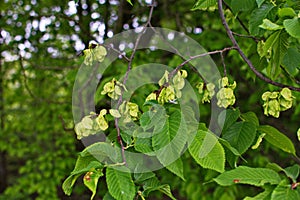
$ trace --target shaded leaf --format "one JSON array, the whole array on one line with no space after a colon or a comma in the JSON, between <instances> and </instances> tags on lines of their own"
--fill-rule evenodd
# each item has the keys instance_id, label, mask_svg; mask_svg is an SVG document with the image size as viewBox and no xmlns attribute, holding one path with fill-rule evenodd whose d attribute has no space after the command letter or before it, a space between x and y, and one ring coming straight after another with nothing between
<instances>
[{"instance_id":1,"label":"shaded leaf","mask_svg":"<svg viewBox=\"0 0 300 200\"><path fill-rule=\"evenodd\" d=\"M273 187L266 187L264 191L253 197L247 197L243 199L245 200L269 200L271 198L271 194L274 189Z\"/></svg>"},{"instance_id":2,"label":"shaded leaf","mask_svg":"<svg viewBox=\"0 0 300 200\"><path fill-rule=\"evenodd\" d=\"M195 4L191 10L193 11L199 9L207 9L209 7L216 5L216 0L198 0Z\"/></svg>"},{"instance_id":3,"label":"shaded leaf","mask_svg":"<svg viewBox=\"0 0 300 200\"><path fill-rule=\"evenodd\" d=\"M279 30L279 31L273 33L266 41L264 48L264 54L267 55L270 51L271 53L271 61L267 69L269 76L272 77L276 78L280 73L280 67L282 60L286 53L288 48L288 39L287 34L283 31Z\"/></svg>"},{"instance_id":4,"label":"shaded leaf","mask_svg":"<svg viewBox=\"0 0 300 200\"><path fill-rule=\"evenodd\" d=\"M105 196L104 194L103 200L116 200L108 193L110 192L106 192Z\"/></svg>"},{"instance_id":5,"label":"shaded leaf","mask_svg":"<svg viewBox=\"0 0 300 200\"><path fill-rule=\"evenodd\" d=\"M286 53L283 59L282 63L284 67L288 72L288 73L292 75L296 75L298 71L299 69L300 71L300 55L299 51L295 48L289 48Z\"/></svg>"},{"instance_id":6,"label":"shaded leaf","mask_svg":"<svg viewBox=\"0 0 300 200\"><path fill-rule=\"evenodd\" d=\"M160 163L167 167L175 161L180 157L183 150L185 146L187 139L187 134L186 136L187 131L185 123L181 115L180 111L176 109L173 113L172 112L166 121L165 125L160 132L154 134L152 138L152 146ZM182 166L179 162L175 162L176 166L169 167L170 171L177 175L183 171ZM178 169L175 173L174 169ZM181 174L180 177L184 177Z\"/></svg>"},{"instance_id":7,"label":"shaded leaf","mask_svg":"<svg viewBox=\"0 0 300 200\"><path fill-rule=\"evenodd\" d=\"M234 13L236 13L240 11L245 11L253 9L255 6L255 1L253 0L243 0L243 2L242 4L240 0L232 0L231 3L231 7Z\"/></svg>"},{"instance_id":8,"label":"shaded leaf","mask_svg":"<svg viewBox=\"0 0 300 200\"><path fill-rule=\"evenodd\" d=\"M183 164L181 159L179 157L176 161L165 167L167 168L167 169L179 177L183 180L185 180L183 172Z\"/></svg>"},{"instance_id":9,"label":"shaded leaf","mask_svg":"<svg viewBox=\"0 0 300 200\"><path fill-rule=\"evenodd\" d=\"M251 14L249 22L249 30L252 35L257 36L262 34L263 32L263 30L258 26L261 25L263 23L263 19L265 19L270 11L275 7L271 4L269 3L265 3L267 4L264 4L260 7L254 10Z\"/></svg>"},{"instance_id":10,"label":"shaded leaf","mask_svg":"<svg viewBox=\"0 0 300 200\"><path fill-rule=\"evenodd\" d=\"M283 24L286 30L291 36L299 39L300 37L300 23L298 18L297 17L292 19L287 19L283 21Z\"/></svg>"},{"instance_id":11,"label":"shaded leaf","mask_svg":"<svg viewBox=\"0 0 300 200\"><path fill-rule=\"evenodd\" d=\"M264 0L256 0L256 2L258 6L258 8L262 6L261 5L266 1Z\"/></svg>"},{"instance_id":12,"label":"shaded leaf","mask_svg":"<svg viewBox=\"0 0 300 200\"><path fill-rule=\"evenodd\" d=\"M218 172L222 172L224 171L225 163L225 155L224 150L222 146L218 141L218 140L214 134L210 132L206 131L199 130L193 141L189 147L189 151L192 156L198 164L204 168L212 169L218 171ZM209 144L205 144L203 142L206 137ZM208 149L205 148L206 145L208 146ZM209 151L204 153L203 152L203 151Z\"/></svg>"},{"instance_id":13,"label":"shaded leaf","mask_svg":"<svg viewBox=\"0 0 300 200\"><path fill-rule=\"evenodd\" d=\"M250 112L245 113L241 114L241 119L248 122L252 123L256 126L259 126L259 121L255 113L250 111Z\"/></svg>"},{"instance_id":14,"label":"shaded leaf","mask_svg":"<svg viewBox=\"0 0 300 200\"><path fill-rule=\"evenodd\" d=\"M300 167L298 164L295 164L295 165L285 168L284 171L287 176L293 180L293 182L296 182L299 175Z\"/></svg>"},{"instance_id":15,"label":"shaded leaf","mask_svg":"<svg viewBox=\"0 0 300 200\"><path fill-rule=\"evenodd\" d=\"M227 127L229 127L238 119L240 115L240 111L237 109L227 109L223 111L222 111L219 116L218 118L218 122L221 128L222 127L223 127L222 132L223 132L229 128Z\"/></svg>"},{"instance_id":16,"label":"shaded leaf","mask_svg":"<svg viewBox=\"0 0 300 200\"><path fill-rule=\"evenodd\" d=\"M229 150L232 152L230 153L232 153L236 156L241 156L241 155L238 151L238 150L231 146L231 145L228 141L221 138L219 138L220 143Z\"/></svg>"},{"instance_id":17,"label":"shaded leaf","mask_svg":"<svg viewBox=\"0 0 300 200\"><path fill-rule=\"evenodd\" d=\"M256 126L252 123L244 121L242 122L237 122L232 125L228 130L223 133L222 138L226 140L234 147L238 150L240 154L244 153L251 145L253 142L255 138L256 134Z\"/></svg>"},{"instance_id":18,"label":"shaded leaf","mask_svg":"<svg viewBox=\"0 0 300 200\"><path fill-rule=\"evenodd\" d=\"M273 200L293 200L300 199L300 196L298 191L297 190L293 190L289 184L279 184L274 190L272 193L271 198Z\"/></svg>"},{"instance_id":19,"label":"shaded leaf","mask_svg":"<svg viewBox=\"0 0 300 200\"><path fill-rule=\"evenodd\" d=\"M266 133L264 139L276 147L286 152L290 153L294 155L296 154L294 146L291 140L277 129L271 126L267 125L263 125L263 126L258 127L258 130L263 133Z\"/></svg>"},{"instance_id":20,"label":"shaded leaf","mask_svg":"<svg viewBox=\"0 0 300 200\"><path fill-rule=\"evenodd\" d=\"M155 174L152 172L146 172L144 173L134 173L134 177L136 182L140 183L151 178L155 177Z\"/></svg>"},{"instance_id":21,"label":"shaded leaf","mask_svg":"<svg viewBox=\"0 0 300 200\"><path fill-rule=\"evenodd\" d=\"M173 195L171 191L170 186L166 184L162 185L160 184L159 180L155 177L152 178L148 180L143 183L144 186L142 187L144 188L143 195L147 197L149 194L150 193L157 190L165 194L169 197L174 200L176 200L176 199Z\"/></svg>"},{"instance_id":22,"label":"shaded leaf","mask_svg":"<svg viewBox=\"0 0 300 200\"><path fill-rule=\"evenodd\" d=\"M123 168L121 169L125 171L120 171L120 169L108 167L106 170L106 180L108 188L109 193L116 199L119 200L126 200L133 199L136 193L135 186L132 180L129 170L127 171L129 172L123 172L126 171L125 167L121 167Z\"/></svg>"}]
</instances>

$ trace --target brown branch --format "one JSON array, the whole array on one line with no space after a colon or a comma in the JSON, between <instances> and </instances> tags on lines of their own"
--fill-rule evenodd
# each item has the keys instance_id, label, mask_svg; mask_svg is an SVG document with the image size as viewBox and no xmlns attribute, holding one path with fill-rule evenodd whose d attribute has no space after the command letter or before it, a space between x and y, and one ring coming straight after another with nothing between
<instances>
[{"instance_id":1,"label":"brown branch","mask_svg":"<svg viewBox=\"0 0 300 200\"><path fill-rule=\"evenodd\" d=\"M250 33L247 27L239 17L237 14L236 18L244 30L249 34L250 34ZM231 12L232 13L234 14L231 8L227 3L223 1L223 2L226 6Z\"/></svg>"},{"instance_id":2,"label":"brown branch","mask_svg":"<svg viewBox=\"0 0 300 200\"><path fill-rule=\"evenodd\" d=\"M206 56L215 54L222 53L226 51L229 51L237 48L233 46L234 47L227 47L221 50L217 50L209 52L208 52L201 54L193 56L190 56L190 58L186 60L176 67L169 75L169 80L177 73L180 68L181 68L186 64L195 59Z\"/></svg>"},{"instance_id":3,"label":"brown branch","mask_svg":"<svg viewBox=\"0 0 300 200\"><path fill-rule=\"evenodd\" d=\"M223 68L224 70L223 69L224 76L227 76L227 71L225 62L223 52L220 53L222 64L223 64Z\"/></svg>"},{"instance_id":4,"label":"brown branch","mask_svg":"<svg viewBox=\"0 0 300 200\"><path fill-rule=\"evenodd\" d=\"M240 37L249 38L253 39L257 44L259 41L259 39L251 35L245 35L233 32L232 33L232 34Z\"/></svg>"},{"instance_id":5,"label":"brown branch","mask_svg":"<svg viewBox=\"0 0 300 200\"><path fill-rule=\"evenodd\" d=\"M58 116L62 124L63 129L67 132L74 132L74 127L70 128L68 128L65 121L61 115Z\"/></svg>"},{"instance_id":6,"label":"brown branch","mask_svg":"<svg viewBox=\"0 0 300 200\"><path fill-rule=\"evenodd\" d=\"M300 92L300 88L276 82L266 77L256 69L254 65L252 63L247 57L241 49L238 43L234 37L232 32L225 18L223 10L223 4L222 6L223 1L222 0L218 0L218 4L219 14L221 18L222 22L223 25L226 31L228 36L232 42L234 46L237 50L240 55L247 64L252 71L254 72L257 77L266 82L275 86L281 87L282 88L286 87L292 90Z\"/></svg>"},{"instance_id":7,"label":"brown branch","mask_svg":"<svg viewBox=\"0 0 300 200\"><path fill-rule=\"evenodd\" d=\"M127 69L124 77L123 84L125 85L127 81L128 77L132 67L132 63L136 53L141 38L144 33L144 32L148 26L151 26L151 20L155 4L154 6L154 4L150 6L150 10L147 21L143 27L143 29L139 35L138 36L134 47L131 55L128 61L128 64ZM121 133L119 125L119 120L120 119L116 118L113 120L115 121L115 125L117 132L117 139L121 147L121 151L123 162L127 165L125 154L125 148L121 137ZM122 101L122 95L124 91L122 91L122 93L119 98L117 105L117 110L120 105L121 105ZM125 58L127 61L126 57Z\"/></svg>"},{"instance_id":8,"label":"brown branch","mask_svg":"<svg viewBox=\"0 0 300 200\"><path fill-rule=\"evenodd\" d=\"M127 57L124 53L124 52L119 51L119 50L113 47L113 45L104 45L106 44L102 45L106 47L106 48L110 48L111 49L117 53L128 62L130 61L130 58Z\"/></svg>"}]
</instances>

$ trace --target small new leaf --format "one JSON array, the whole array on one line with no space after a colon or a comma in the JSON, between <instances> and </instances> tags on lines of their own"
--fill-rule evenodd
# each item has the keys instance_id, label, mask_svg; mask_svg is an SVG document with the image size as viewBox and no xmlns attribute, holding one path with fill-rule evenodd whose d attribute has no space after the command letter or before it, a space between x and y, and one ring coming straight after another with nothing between
<instances>
[{"instance_id":1,"label":"small new leaf","mask_svg":"<svg viewBox=\"0 0 300 200\"><path fill-rule=\"evenodd\" d=\"M127 0L128 3L132 6L133 6L132 2L130 1L132 0Z\"/></svg>"}]
</instances>

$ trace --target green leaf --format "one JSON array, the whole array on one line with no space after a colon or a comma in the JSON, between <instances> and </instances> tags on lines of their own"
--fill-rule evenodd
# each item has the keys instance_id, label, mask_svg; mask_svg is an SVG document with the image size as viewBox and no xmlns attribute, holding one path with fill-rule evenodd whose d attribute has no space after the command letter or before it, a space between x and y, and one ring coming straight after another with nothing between
<instances>
[{"instance_id":1,"label":"green leaf","mask_svg":"<svg viewBox=\"0 0 300 200\"><path fill-rule=\"evenodd\" d=\"M72 171L70 176L63 182L62 188L66 195L70 195L72 191L72 189L76 181L79 177L81 175L89 171L93 168L101 169L103 168L102 164L98 161L97 161L95 157L87 154L87 156L83 157L79 155L77 160L75 166L74 170Z\"/></svg>"},{"instance_id":2,"label":"green leaf","mask_svg":"<svg viewBox=\"0 0 300 200\"><path fill-rule=\"evenodd\" d=\"M256 0L256 2L258 6L258 8L262 6L261 5L266 1L264 0Z\"/></svg>"},{"instance_id":3,"label":"green leaf","mask_svg":"<svg viewBox=\"0 0 300 200\"><path fill-rule=\"evenodd\" d=\"M272 22L268 19L264 19L263 22L259 27L267 30L278 30L283 29L283 26L278 25Z\"/></svg>"},{"instance_id":4,"label":"green leaf","mask_svg":"<svg viewBox=\"0 0 300 200\"><path fill-rule=\"evenodd\" d=\"M157 133L155 132L152 138L152 146L160 163L167 167L172 172L178 175L183 171L182 166L179 161L175 163L176 167L172 163L180 157L183 150L187 141L187 130L186 125L181 115L180 111L176 109L167 119L165 125L160 132ZM179 177L183 177L182 173ZM178 169L176 172L173 170ZM173 165L169 167L169 165Z\"/></svg>"},{"instance_id":5,"label":"green leaf","mask_svg":"<svg viewBox=\"0 0 300 200\"><path fill-rule=\"evenodd\" d=\"M198 0L195 4L191 10L193 11L199 9L206 9L212 6L216 5L216 0Z\"/></svg>"},{"instance_id":6,"label":"green leaf","mask_svg":"<svg viewBox=\"0 0 300 200\"><path fill-rule=\"evenodd\" d=\"M295 200L300 199L300 196L298 191L297 190L293 190L289 184L279 184L274 190L272 193L271 198L273 200Z\"/></svg>"},{"instance_id":7,"label":"green leaf","mask_svg":"<svg viewBox=\"0 0 300 200\"><path fill-rule=\"evenodd\" d=\"M283 21L283 24L286 30L291 36L299 39L300 37L300 23L298 18L296 17L292 19L287 19Z\"/></svg>"},{"instance_id":8,"label":"green leaf","mask_svg":"<svg viewBox=\"0 0 300 200\"><path fill-rule=\"evenodd\" d=\"M108 193L110 192L106 192L105 196L104 194L103 200L116 200Z\"/></svg>"},{"instance_id":9,"label":"green leaf","mask_svg":"<svg viewBox=\"0 0 300 200\"><path fill-rule=\"evenodd\" d=\"M295 48L289 48L286 53L284 57L283 58L282 63L284 67L288 72L288 73L292 75L296 75L300 69L300 55L299 51ZM298 71L297 69L298 67Z\"/></svg>"},{"instance_id":10,"label":"green leaf","mask_svg":"<svg viewBox=\"0 0 300 200\"><path fill-rule=\"evenodd\" d=\"M255 36L262 35L263 31L259 26L260 25L263 23L263 19L265 19L270 11L274 8L273 4L269 3L265 3L267 4L264 4L260 7L255 9L251 14L249 22L249 30L251 34Z\"/></svg>"},{"instance_id":11,"label":"green leaf","mask_svg":"<svg viewBox=\"0 0 300 200\"><path fill-rule=\"evenodd\" d=\"M286 17L294 17L296 16L296 12L291 7L287 7L285 8L280 8L278 9L278 13L279 17L283 18Z\"/></svg>"},{"instance_id":12,"label":"green leaf","mask_svg":"<svg viewBox=\"0 0 300 200\"><path fill-rule=\"evenodd\" d=\"M280 172L284 170L282 167L275 163L268 163L266 166L266 168L268 168L273 170L277 172Z\"/></svg>"},{"instance_id":13,"label":"green leaf","mask_svg":"<svg viewBox=\"0 0 300 200\"><path fill-rule=\"evenodd\" d=\"M255 1L253 0L243 0L243 2L242 4L240 0L232 0L231 3L231 7L234 13L236 13L240 11L245 11L253 9L255 6Z\"/></svg>"},{"instance_id":14,"label":"green leaf","mask_svg":"<svg viewBox=\"0 0 300 200\"><path fill-rule=\"evenodd\" d=\"M106 170L106 180L108 188L109 193L116 199L119 200L125 200L134 199L136 192L135 186L132 180L129 170L127 171L129 172L123 172L126 171L125 167L119 168L114 168L108 167Z\"/></svg>"},{"instance_id":15,"label":"green leaf","mask_svg":"<svg viewBox=\"0 0 300 200\"><path fill-rule=\"evenodd\" d=\"M299 175L300 167L299 165L295 164L295 165L285 168L284 171L287 176L293 180L293 182L297 182L296 181Z\"/></svg>"},{"instance_id":16,"label":"green leaf","mask_svg":"<svg viewBox=\"0 0 300 200\"><path fill-rule=\"evenodd\" d=\"M243 121L245 122L237 122L232 125L228 130L223 133L222 138L226 140L234 147L238 150L240 154L242 154L250 147L254 140L256 135L256 127L253 123L247 122Z\"/></svg>"},{"instance_id":17,"label":"green leaf","mask_svg":"<svg viewBox=\"0 0 300 200\"><path fill-rule=\"evenodd\" d=\"M173 200L177 200L176 199L173 195L171 191L170 186L166 184L162 185L158 188L159 191L163 193L169 197Z\"/></svg>"},{"instance_id":18,"label":"green leaf","mask_svg":"<svg viewBox=\"0 0 300 200\"><path fill-rule=\"evenodd\" d=\"M189 147L189 151L192 156L197 163L204 168L212 169L219 172L223 172L224 171L225 163L225 155L224 150L222 146L218 141L218 140L214 134L210 132L206 131L199 130L193 141ZM206 137L206 142L210 142L209 143L205 144L203 142ZM205 155L203 158L203 154Z\"/></svg>"},{"instance_id":19,"label":"green leaf","mask_svg":"<svg viewBox=\"0 0 300 200\"><path fill-rule=\"evenodd\" d=\"M264 56L268 54L269 51L271 51L274 45L280 36L281 31L277 31L273 33L267 38L267 39L265 43L263 48L264 50Z\"/></svg>"},{"instance_id":20,"label":"green leaf","mask_svg":"<svg viewBox=\"0 0 300 200\"><path fill-rule=\"evenodd\" d=\"M229 128L227 127L229 127L238 119L240 115L240 111L237 109L228 109L223 111L222 111L219 116L218 118L218 122L221 128L222 127L223 127L222 132L223 132Z\"/></svg>"},{"instance_id":21,"label":"green leaf","mask_svg":"<svg viewBox=\"0 0 300 200\"><path fill-rule=\"evenodd\" d=\"M185 181L183 170L183 164L181 158L178 158L176 161L165 167L167 168L167 169L179 177L183 180Z\"/></svg>"},{"instance_id":22,"label":"green leaf","mask_svg":"<svg viewBox=\"0 0 300 200\"><path fill-rule=\"evenodd\" d=\"M261 133L266 133L264 139L274 146L288 153L290 153L294 155L296 155L296 152L293 144L291 140L286 136L275 128L271 126L267 125L263 125L263 126L258 127L258 131L263 132Z\"/></svg>"},{"instance_id":23,"label":"green leaf","mask_svg":"<svg viewBox=\"0 0 300 200\"><path fill-rule=\"evenodd\" d=\"M91 192L92 190L92 195L90 199L92 200L96 194L97 190L97 186L99 178L105 174L102 173L102 169L95 169L93 170L92 170L86 173L86 174L83 179L84 185L90 189Z\"/></svg>"},{"instance_id":24,"label":"green leaf","mask_svg":"<svg viewBox=\"0 0 300 200\"><path fill-rule=\"evenodd\" d=\"M255 113L250 111L250 112L245 113L241 114L241 118L244 122L245 121L252 123L256 126L258 127L259 125L259 121Z\"/></svg>"},{"instance_id":25,"label":"green leaf","mask_svg":"<svg viewBox=\"0 0 300 200\"><path fill-rule=\"evenodd\" d=\"M257 186L262 186L267 183L272 184L279 184L281 180L279 175L274 171L270 169L262 168L252 168L245 166L240 166L235 169L228 171L225 172L221 174L216 178L214 178L214 182L215 181L220 185L224 186L228 186L236 184L247 184Z\"/></svg>"},{"instance_id":26,"label":"green leaf","mask_svg":"<svg viewBox=\"0 0 300 200\"><path fill-rule=\"evenodd\" d=\"M63 190L66 195L71 195L72 191L72 189L77 179L79 178L80 174L76 175L72 175L70 176L63 182L62 187Z\"/></svg>"},{"instance_id":27,"label":"green leaf","mask_svg":"<svg viewBox=\"0 0 300 200\"><path fill-rule=\"evenodd\" d=\"M87 155L93 155L97 160L102 161L106 159L109 159L115 163L120 161L117 159L120 157L120 153L116 151L116 150L110 143L102 142L98 142L89 146L83 150L80 154L83 157Z\"/></svg>"},{"instance_id":28,"label":"green leaf","mask_svg":"<svg viewBox=\"0 0 300 200\"><path fill-rule=\"evenodd\" d=\"M134 177L136 182L140 183L151 178L155 177L155 174L152 172L146 172L144 173L134 173Z\"/></svg>"},{"instance_id":29,"label":"green leaf","mask_svg":"<svg viewBox=\"0 0 300 200\"><path fill-rule=\"evenodd\" d=\"M266 187L264 191L253 197L247 197L243 199L245 200L269 200L271 196L271 194L274 189L273 187Z\"/></svg>"},{"instance_id":30,"label":"green leaf","mask_svg":"<svg viewBox=\"0 0 300 200\"><path fill-rule=\"evenodd\" d=\"M130 1L132 0L127 0L128 3L132 6L133 6L132 2Z\"/></svg>"},{"instance_id":31,"label":"green leaf","mask_svg":"<svg viewBox=\"0 0 300 200\"><path fill-rule=\"evenodd\" d=\"M144 130L144 131L155 128L155 131L159 132L161 128L164 127L167 117L167 115L164 107L158 104L153 104L151 108L147 112L143 113L140 119L140 122L141 126Z\"/></svg>"},{"instance_id":32,"label":"green leaf","mask_svg":"<svg viewBox=\"0 0 300 200\"><path fill-rule=\"evenodd\" d=\"M160 185L160 183L156 177L154 177L148 180L143 183L143 189L144 187L143 195L147 197L149 194L150 193L157 190L165 194L173 200L177 200L176 199L173 195L171 191L170 186L166 184L162 185Z\"/></svg>"},{"instance_id":33,"label":"green leaf","mask_svg":"<svg viewBox=\"0 0 300 200\"><path fill-rule=\"evenodd\" d=\"M271 54L272 58L267 70L268 71L268 75L275 78L279 75L280 71L280 67L282 60L286 53L288 48L288 39L287 34L283 31L279 30L279 31L274 32L266 41L264 48L264 53L266 56L269 52L273 53Z\"/></svg>"},{"instance_id":34,"label":"green leaf","mask_svg":"<svg viewBox=\"0 0 300 200\"><path fill-rule=\"evenodd\" d=\"M138 137L135 139L135 143L134 147L136 151L143 153L147 155L154 155L152 146L152 142L151 138L146 138ZM144 134L142 133L139 135L141 136ZM145 134L148 135L150 134Z\"/></svg>"},{"instance_id":35,"label":"green leaf","mask_svg":"<svg viewBox=\"0 0 300 200\"><path fill-rule=\"evenodd\" d=\"M238 151L238 150L231 146L231 145L228 141L221 138L217 139L219 140L221 144L229 150L236 156L241 156L241 155Z\"/></svg>"}]
</instances>

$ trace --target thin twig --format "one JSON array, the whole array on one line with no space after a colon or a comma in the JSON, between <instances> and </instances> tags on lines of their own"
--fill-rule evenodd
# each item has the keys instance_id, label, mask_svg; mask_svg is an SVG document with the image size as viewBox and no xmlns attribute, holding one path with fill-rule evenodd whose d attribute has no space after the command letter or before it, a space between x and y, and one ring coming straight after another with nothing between
<instances>
[{"instance_id":1,"label":"thin twig","mask_svg":"<svg viewBox=\"0 0 300 200\"><path fill-rule=\"evenodd\" d=\"M251 35L245 35L234 32L232 32L232 34L240 37L249 38L253 39L257 44L259 41L259 39Z\"/></svg>"},{"instance_id":2,"label":"thin twig","mask_svg":"<svg viewBox=\"0 0 300 200\"><path fill-rule=\"evenodd\" d=\"M153 3L150 7L150 11L148 17L148 19L146 23L143 27L143 29L136 39L135 45L132 52L131 56L130 56L126 72L124 77L123 84L125 85L127 81L129 74L132 68L132 63L136 53L141 38L144 33L144 32L149 25L151 26L151 20L154 8L155 5ZM127 165L125 154L125 148L121 137L121 133L119 125L119 119L117 118L115 118L115 125L117 132L117 139L121 147L121 151L123 162ZM119 98L117 105L117 110L120 105L121 105L123 98L122 99L123 90L122 93Z\"/></svg>"},{"instance_id":3,"label":"thin twig","mask_svg":"<svg viewBox=\"0 0 300 200\"><path fill-rule=\"evenodd\" d=\"M222 63L223 65L223 70L224 76L227 76L227 71L225 62L223 52L220 53Z\"/></svg>"},{"instance_id":4,"label":"thin twig","mask_svg":"<svg viewBox=\"0 0 300 200\"><path fill-rule=\"evenodd\" d=\"M226 51L229 51L237 48L233 46L234 47L227 47L221 50L217 50L209 52L208 52L201 54L193 56L190 56L190 58L186 60L176 67L169 75L169 81L170 79L170 78L176 74L180 68L181 68L186 64L195 59L206 56L215 54L222 53Z\"/></svg>"},{"instance_id":5,"label":"thin twig","mask_svg":"<svg viewBox=\"0 0 300 200\"><path fill-rule=\"evenodd\" d=\"M162 86L160 88L156 93L157 98L158 97L164 87L168 87L172 78L184 65L189 64L189 62L195 59L206 56L215 54L222 53L226 51L228 51L236 49L235 47L227 47L221 50L217 50L200 54L194 56L190 56L190 58L186 60L176 67L173 71L169 73L168 78L169 81L167 82ZM205 83L206 83L206 81L203 76L199 73L197 69L194 69L196 68L192 66L191 69L196 72Z\"/></svg>"},{"instance_id":6,"label":"thin twig","mask_svg":"<svg viewBox=\"0 0 300 200\"><path fill-rule=\"evenodd\" d=\"M282 88L286 87L292 90L300 92L300 88L276 82L266 77L256 69L252 63L247 57L241 49L233 35L233 34L225 18L223 10L223 4L222 6L223 1L222 0L218 0L218 4L219 14L221 18L222 22L223 25L226 31L228 36L237 50L240 55L247 64L252 71L254 72L257 77L266 82L275 86L281 87Z\"/></svg>"},{"instance_id":7,"label":"thin twig","mask_svg":"<svg viewBox=\"0 0 300 200\"><path fill-rule=\"evenodd\" d=\"M105 46L107 48L109 48L116 52L117 53L128 62L130 61L130 58L127 57L124 53L125 52L122 52L113 47L113 45L102 45Z\"/></svg>"},{"instance_id":8,"label":"thin twig","mask_svg":"<svg viewBox=\"0 0 300 200\"><path fill-rule=\"evenodd\" d=\"M250 33L247 27L239 17L237 14L236 18L244 30L249 34L250 34ZM230 12L234 14L231 8L227 3L223 1L226 6L230 11Z\"/></svg>"}]
</instances>

